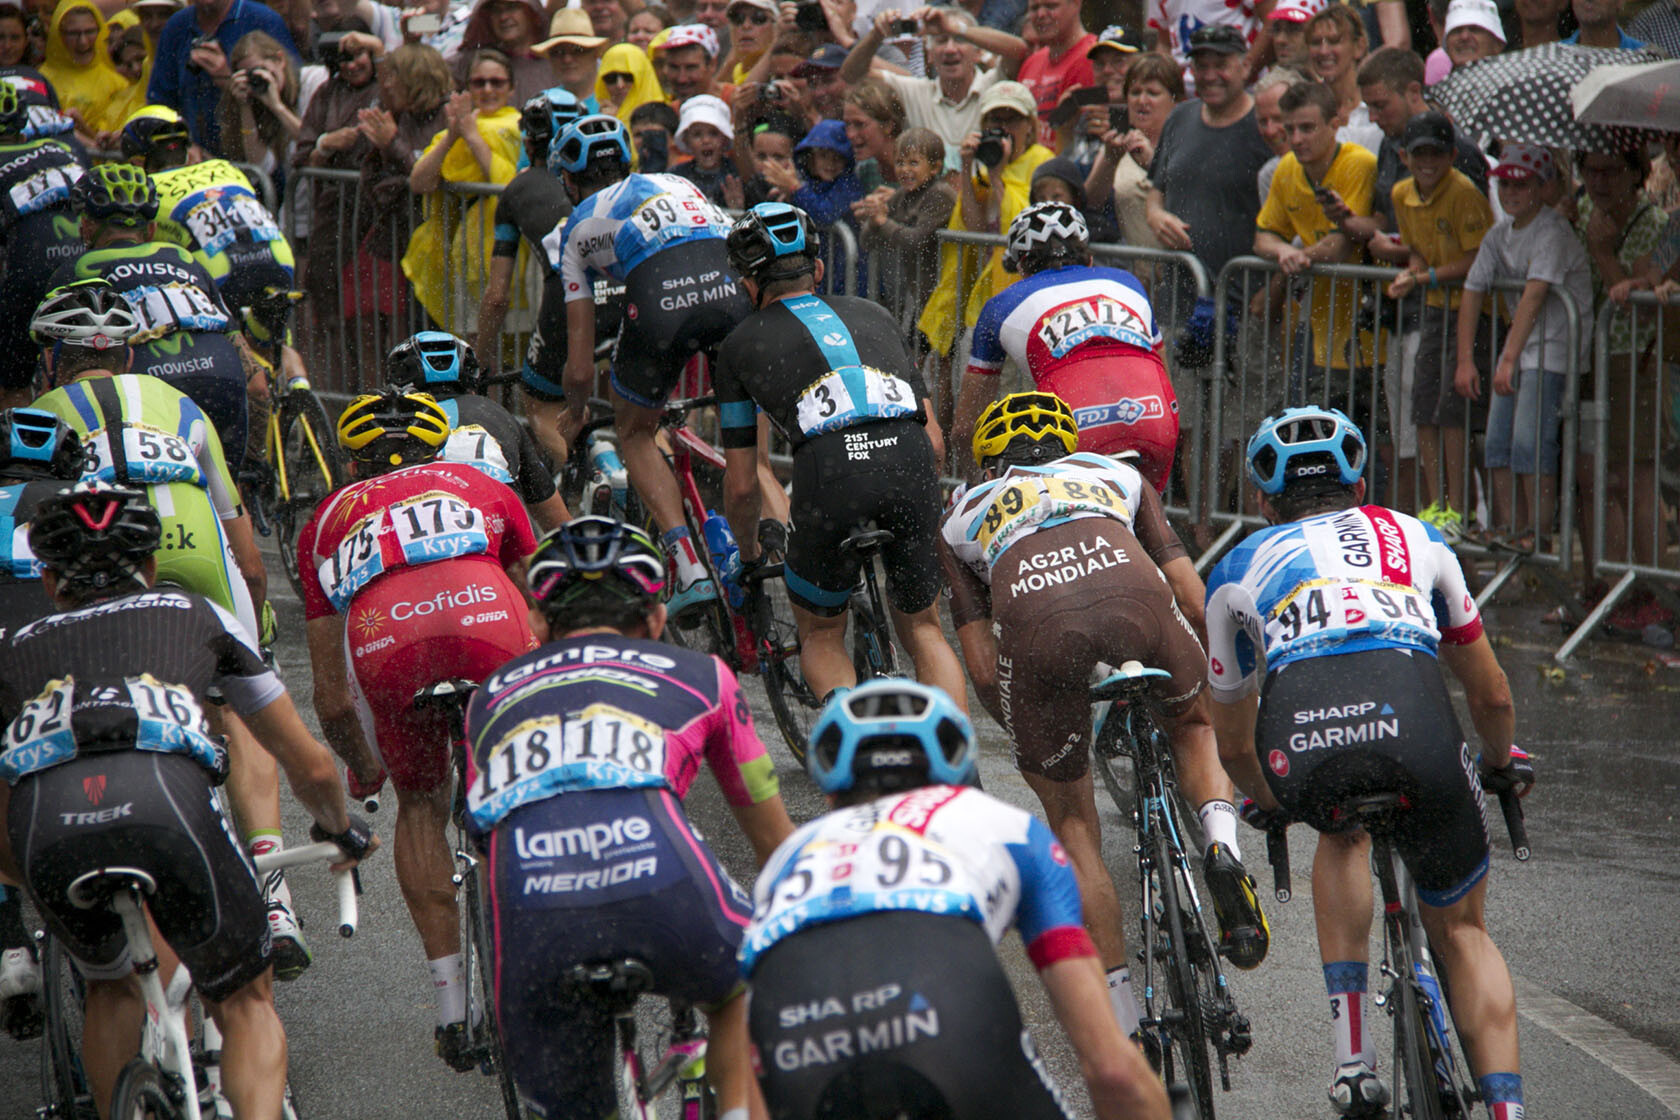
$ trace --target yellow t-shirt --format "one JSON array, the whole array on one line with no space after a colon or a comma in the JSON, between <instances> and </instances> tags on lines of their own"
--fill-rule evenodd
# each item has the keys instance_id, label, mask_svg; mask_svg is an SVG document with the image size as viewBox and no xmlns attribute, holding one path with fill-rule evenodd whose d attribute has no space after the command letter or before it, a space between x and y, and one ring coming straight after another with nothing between
<instances>
[{"instance_id":1,"label":"yellow t-shirt","mask_svg":"<svg viewBox=\"0 0 1680 1120\"><path fill-rule=\"evenodd\" d=\"M1401 242L1421 256L1431 268L1441 268L1476 252L1492 223L1492 211L1487 199L1467 176L1455 169L1450 169L1428 199L1421 198L1414 178L1401 179L1392 189L1392 199ZM1430 307L1446 307L1449 294L1452 308L1458 308L1462 290L1455 287L1449 291L1438 288L1428 290L1426 300Z\"/></svg>"},{"instance_id":2,"label":"yellow t-shirt","mask_svg":"<svg viewBox=\"0 0 1680 1120\"><path fill-rule=\"evenodd\" d=\"M1272 179L1268 196L1257 218L1257 228L1271 232L1287 241L1299 236L1305 248L1338 231L1336 225L1323 213L1306 174L1293 152L1283 157ZM1314 277L1311 293L1311 320L1314 350L1313 363L1322 368L1347 369L1358 299L1357 285L1353 281ZM1377 158L1368 150L1355 144L1341 142L1321 185L1335 192L1353 213L1366 217L1371 213ZM1373 365L1378 357L1372 353L1369 333L1362 336L1357 365ZM1334 303L1335 323L1330 322Z\"/></svg>"}]
</instances>

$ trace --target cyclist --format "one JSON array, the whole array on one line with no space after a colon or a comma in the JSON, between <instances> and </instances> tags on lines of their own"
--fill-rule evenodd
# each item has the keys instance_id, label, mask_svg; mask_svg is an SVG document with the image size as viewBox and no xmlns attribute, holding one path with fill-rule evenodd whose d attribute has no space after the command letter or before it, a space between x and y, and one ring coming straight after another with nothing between
<instances>
[{"instance_id":1,"label":"cyclist","mask_svg":"<svg viewBox=\"0 0 1680 1120\"><path fill-rule=\"evenodd\" d=\"M1452 550L1435 527L1381 506L1363 505L1366 444L1356 425L1336 409L1292 408L1263 422L1248 444L1249 473L1270 526L1249 536L1219 563L1208 584L1209 672L1221 753L1237 782L1264 809L1309 823L1321 832L1313 874L1315 916L1335 1032L1337 1066L1329 1096L1343 1116L1379 1116L1388 1098L1363 1021L1372 902L1368 836L1337 818L1333 810L1352 796L1399 789L1411 800L1395 845L1416 885L1423 926L1451 984L1450 1005L1492 1118L1506 1120L1523 1116L1514 995L1507 967L1483 924L1489 854L1483 792L1439 669L1443 661L1463 685L1483 750L1482 767L1501 771L1525 792L1535 776L1526 754L1513 745L1514 711L1509 689Z\"/></svg>"},{"instance_id":2,"label":"cyclist","mask_svg":"<svg viewBox=\"0 0 1680 1120\"><path fill-rule=\"evenodd\" d=\"M29 529L29 545L44 566L43 581L58 613L24 626L0 652L0 717L9 723L0 742L0 809L6 816L7 838L0 842L0 870L21 876L49 931L67 947L87 982L82 1060L101 1115L108 1113L114 1080L137 1048L142 1011L119 921L113 913L78 909L66 895L71 882L88 871L116 865L141 869L158 884L150 905L167 971L173 971L172 948L190 969L198 992L223 1033L223 1090L239 1116L279 1116L285 1081L285 1034L274 1009L269 970L272 950L261 885L217 809L211 791L228 765L222 747L211 738L204 711L211 688L243 716L284 769L296 797L314 821L313 835L338 843L351 866L378 844L365 822L349 816L332 756L308 733L286 690L239 622L209 599L157 585L161 518L141 490L86 481L40 504Z\"/></svg>"},{"instance_id":3,"label":"cyclist","mask_svg":"<svg viewBox=\"0 0 1680 1120\"><path fill-rule=\"evenodd\" d=\"M706 1062L722 1116L736 1120L765 1113L753 1087L743 985L736 956L751 905L686 819L682 801L705 760L761 863L792 830L771 764L734 675L718 658L661 644L665 567L658 547L641 530L609 518L586 515L544 537L529 565L533 627L542 646L493 672L469 707L467 807L471 829L488 840L490 901L495 914L495 981L504 1047L522 1095L550 1116L605 1116L614 1109L611 1020L560 982L573 965L634 957L652 969L657 994L682 998L706 1010L711 1026ZM579 850L550 840L573 834L611 838Z\"/></svg>"},{"instance_id":4,"label":"cyclist","mask_svg":"<svg viewBox=\"0 0 1680 1120\"><path fill-rule=\"evenodd\" d=\"M38 410L22 408L0 411L0 523L12 526L10 533L0 534L0 636L8 635L53 611L40 580L40 564L28 547L27 527L40 503L80 477L84 454L79 436L54 415ZM21 899L14 885L0 882L0 1028L20 1039L36 1037L41 1027L40 974L31 937L23 925Z\"/></svg>"},{"instance_id":5,"label":"cyclist","mask_svg":"<svg viewBox=\"0 0 1680 1120\"><path fill-rule=\"evenodd\" d=\"M71 201L81 216L86 252L54 273L54 286L90 278L104 278L122 293L140 327L133 341L133 373L157 376L193 398L214 423L230 465L237 471L246 447L248 415L243 365L230 331L235 327L210 275L184 247L155 240L158 194L148 175L135 166L121 163L98 165L81 178L71 190Z\"/></svg>"},{"instance_id":6,"label":"cyclist","mask_svg":"<svg viewBox=\"0 0 1680 1120\"><path fill-rule=\"evenodd\" d=\"M443 410L451 430L438 459L474 466L514 490L527 505L535 521L546 529L556 527L569 518L569 512L555 485L551 466L529 431L500 404L481 394L483 372L473 348L459 338L445 331L422 331L399 343L386 358L386 384L431 394Z\"/></svg>"},{"instance_id":7,"label":"cyclist","mask_svg":"<svg viewBox=\"0 0 1680 1120\"><path fill-rule=\"evenodd\" d=\"M33 395L32 385L37 371L37 353L29 343L26 310L34 308L49 289L54 270L83 253L81 231L70 204L70 188L85 173L82 163L67 145L55 139L26 139L30 123L27 106L17 86L0 80L0 242L4 247L4 268L0 275L0 305L9 313L0 319L0 406L26 405Z\"/></svg>"},{"instance_id":8,"label":"cyclist","mask_svg":"<svg viewBox=\"0 0 1680 1120\"><path fill-rule=\"evenodd\" d=\"M796 1120L823 1116L1068 1117L1037 1056L993 947L1015 925L1076 1053L1098 1117L1163 1120L1170 1114L1165 1090L1135 1046L1128 1045L1107 1006L1095 948L1081 924L1080 893L1064 851L1041 820L974 789L976 750L971 723L940 689L894 678L867 682L829 702L811 731L810 770L834 811L801 827L774 855L759 877L741 959L752 984L751 1030L760 1055L764 1092L775 1116Z\"/></svg>"},{"instance_id":9,"label":"cyclist","mask_svg":"<svg viewBox=\"0 0 1680 1120\"><path fill-rule=\"evenodd\" d=\"M939 432L922 378L906 352L897 323L883 307L855 297L815 295L823 274L815 226L805 212L785 203L761 203L748 212L727 237L730 261L757 308L724 342L714 378L727 463L724 505L746 563L757 560L759 503L757 405L793 445L793 503L802 510L788 542L784 574L801 641L801 669L819 698L857 682L844 642L848 599L857 579L858 562L838 546L856 528L872 521L896 536L883 550L895 629L915 662L917 677L961 698L965 693L961 669L942 632L936 604L943 583L935 553L940 506L937 464L943 456Z\"/></svg>"},{"instance_id":10,"label":"cyclist","mask_svg":"<svg viewBox=\"0 0 1680 1120\"><path fill-rule=\"evenodd\" d=\"M256 645L272 631L272 612L266 601L266 577L248 513L244 512L214 429L196 402L159 379L125 372L132 364L129 341L139 325L127 301L105 280L90 278L52 291L36 311L31 326L51 388L34 406L56 415L76 431L89 453L83 477L141 487L163 518L162 543L157 558L161 580L205 597L237 619ZM237 818L254 855L282 848L278 771L235 715L216 709L211 718L230 739L230 795ZM289 890L277 872L267 882L270 924L278 948L277 971L282 980L299 976L311 961L307 945L291 909Z\"/></svg>"},{"instance_id":11,"label":"cyclist","mask_svg":"<svg viewBox=\"0 0 1680 1120\"><path fill-rule=\"evenodd\" d=\"M1203 867L1221 926L1221 950L1241 968L1255 968L1266 955L1270 933L1253 885L1240 860L1232 785L1221 766L1203 691L1206 658L1197 637L1203 586L1154 493L1132 463L1078 450L1079 432L1068 404L1050 393L1013 393L989 405L977 424L972 453L985 481L954 494L938 550L952 587L951 616L977 693L1013 742L1017 767L1044 807L1049 824L1068 851L1085 901L1088 926L1103 959L1117 1016L1130 1035L1138 1031L1139 1012L1130 981L1120 904L1102 857L1100 823L1089 764L1090 710L1087 685L1096 666L1134 659L1173 674L1155 690L1172 742L1180 789L1197 810L1207 840Z\"/></svg>"},{"instance_id":12,"label":"cyclist","mask_svg":"<svg viewBox=\"0 0 1680 1120\"><path fill-rule=\"evenodd\" d=\"M1161 357L1162 338L1147 294L1138 279L1126 270L1093 265L1086 223L1079 210L1062 202L1043 202L1022 210L1009 227L1003 267L1024 277L987 301L975 326L968 372L959 394L952 435L960 442L972 439L974 423L984 405L996 395L999 373L1007 357L1031 376L1037 389L1060 396L1073 410L1079 428L1080 450L1109 454L1131 449L1140 455L1139 471L1159 492L1164 489L1175 451L1179 427L1178 404Z\"/></svg>"},{"instance_id":13,"label":"cyclist","mask_svg":"<svg viewBox=\"0 0 1680 1120\"><path fill-rule=\"evenodd\" d=\"M564 225L544 240L551 268L559 272L566 300L567 346L563 388L570 403L561 429L569 446L586 418L595 374L594 276L606 277L626 285L625 315L614 353L611 383L616 427L629 480L651 512L676 563L676 588L669 605L677 621L717 597L685 524L678 485L656 441L662 406L690 356L715 349L751 308L730 270L723 241L731 222L690 182L677 176L631 173L632 153L627 128L614 117L592 114L567 126L549 150L549 168L560 176L576 208Z\"/></svg>"},{"instance_id":14,"label":"cyclist","mask_svg":"<svg viewBox=\"0 0 1680 1120\"><path fill-rule=\"evenodd\" d=\"M214 281L225 306L233 310L251 305L266 287L292 288L294 273L294 255L277 222L256 193L246 175L228 161L217 158L193 160L193 149L186 124L175 110L163 105L147 105L131 115L120 130L122 156L148 174L159 196L155 237L188 250Z\"/></svg>"},{"instance_id":15,"label":"cyclist","mask_svg":"<svg viewBox=\"0 0 1680 1120\"><path fill-rule=\"evenodd\" d=\"M393 854L400 887L424 949L438 998L437 1053L458 1071L476 1068L476 1058L467 1051L457 907L446 831L451 807L450 731L440 720L413 707L415 691L451 677L483 680L493 669L534 645L520 588L524 561L536 543L524 506L507 486L465 464L434 461L449 433L448 419L428 394L389 389L354 398L339 417L337 436L351 461L352 482L324 501L299 534L298 552L316 709L326 740L348 764L350 793L357 798L372 796L389 777L396 791L398 811Z\"/></svg>"}]
</instances>

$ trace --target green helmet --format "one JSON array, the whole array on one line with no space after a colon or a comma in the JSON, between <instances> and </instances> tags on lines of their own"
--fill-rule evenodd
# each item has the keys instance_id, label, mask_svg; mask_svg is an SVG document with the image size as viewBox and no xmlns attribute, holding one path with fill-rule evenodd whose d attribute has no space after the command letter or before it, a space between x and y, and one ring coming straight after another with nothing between
<instances>
[{"instance_id":1,"label":"green helmet","mask_svg":"<svg viewBox=\"0 0 1680 1120\"><path fill-rule=\"evenodd\" d=\"M77 212L100 223L133 227L145 226L155 218L159 203L156 188L144 171L130 164L122 163L109 163L94 166L71 187L70 199Z\"/></svg>"},{"instance_id":2,"label":"green helmet","mask_svg":"<svg viewBox=\"0 0 1680 1120\"><path fill-rule=\"evenodd\" d=\"M18 88L7 81L0 79L0 134L9 135L23 135L29 123L28 109Z\"/></svg>"}]
</instances>

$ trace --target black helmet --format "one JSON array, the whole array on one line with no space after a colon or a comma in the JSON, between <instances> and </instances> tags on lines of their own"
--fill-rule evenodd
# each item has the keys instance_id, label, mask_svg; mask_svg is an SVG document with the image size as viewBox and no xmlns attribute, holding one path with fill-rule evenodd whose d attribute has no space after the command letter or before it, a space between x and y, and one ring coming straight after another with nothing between
<instances>
[{"instance_id":1,"label":"black helmet","mask_svg":"<svg viewBox=\"0 0 1680 1120\"><path fill-rule=\"evenodd\" d=\"M810 271L820 249L816 225L805 211L788 203L766 201L755 206L736 221L727 238L726 245L730 265L740 276L761 284L768 281L796 278Z\"/></svg>"},{"instance_id":2,"label":"black helmet","mask_svg":"<svg viewBox=\"0 0 1680 1120\"><path fill-rule=\"evenodd\" d=\"M666 575L663 554L646 533L638 527L603 516L578 516L542 538L530 560L526 579L532 595L549 613L561 610L591 590L602 590L628 602L652 608L665 588Z\"/></svg>"},{"instance_id":3,"label":"black helmet","mask_svg":"<svg viewBox=\"0 0 1680 1120\"><path fill-rule=\"evenodd\" d=\"M17 408L0 411L0 476L12 479L59 479L72 483L81 477L85 460L85 451L80 435L55 414L41 409Z\"/></svg>"},{"instance_id":4,"label":"black helmet","mask_svg":"<svg viewBox=\"0 0 1680 1120\"><path fill-rule=\"evenodd\" d=\"M147 105L130 116L123 126L120 136L120 148L125 159L151 156L155 151L166 150L177 154L184 153L191 141L187 124L174 109L161 105Z\"/></svg>"},{"instance_id":5,"label":"black helmet","mask_svg":"<svg viewBox=\"0 0 1680 1120\"><path fill-rule=\"evenodd\" d=\"M1006 270L1029 275L1048 268L1071 264L1083 264L1089 253L1089 235L1086 221L1079 210L1063 202L1042 202L1023 209L1010 225L1002 264Z\"/></svg>"},{"instance_id":6,"label":"black helmet","mask_svg":"<svg viewBox=\"0 0 1680 1120\"><path fill-rule=\"evenodd\" d=\"M391 386L405 386L425 392L474 393L482 386L483 372L473 347L448 331L420 331L393 348L386 360L386 383Z\"/></svg>"},{"instance_id":7,"label":"black helmet","mask_svg":"<svg viewBox=\"0 0 1680 1120\"><path fill-rule=\"evenodd\" d=\"M535 166L546 166L550 144L567 126L584 115L584 109L571 92L561 87L553 87L542 91L525 102L521 112L521 131L528 157Z\"/></svg>"},{"instance_id":8,"label":"black helmet","mask_svg":"<svg viewBox=\"0 0 1680 1120\"><path fill-rule=\"evenodd\" d=\"M161 537L161 519L143 491L90 480L78 484L42 501L31 520L28 535L30 549L43 565L65 581L98 591L136 579L143 562L157 550Z\"/></svg>"}]
</instances>

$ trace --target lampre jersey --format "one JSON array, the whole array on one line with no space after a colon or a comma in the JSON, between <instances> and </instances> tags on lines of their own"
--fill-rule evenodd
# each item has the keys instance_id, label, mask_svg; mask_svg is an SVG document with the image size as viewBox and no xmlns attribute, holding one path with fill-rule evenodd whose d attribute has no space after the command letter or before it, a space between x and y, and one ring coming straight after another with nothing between
<instances>
[{"instance_id":1,"label":"lampre jersey","mask_svg":"<svg viewBox=\"0 0 1680 1120\"><path fill-rule=\"evenodd\" d=\"M1039 272L1011 285L985 303L975 327L969 369L980 374L997 374L1008 357L1040 382L1063 362L1107 349L1150 350L1162 342L1148 295L1137 278L1125 270L1093 266L1070 266Z\"/></svg>"},{"instance_id":2,"label":"lampre jersey","mask_svg":"<svg viewBox=\"0 0 1680 1120\"><path fill-rule=\"evenodd\" d=\"M732 222L689 180L669 174L633 174L582 201L563 224L543 240L551 268L560 273L567 302L592 298L594 278L607 278L621 283L641 264L665 248L688 241L726 238ZM727 280L721 273L718 282Z\"/></svg>"},{"instance_id":3,"label":"lampre jersey","mask_svg":"<svg viewBox=\"0 0 1680 1120\"><path fill-rule=\"evenodd\" d=\"M467 809L475 827L486 832L517 807L568 792L662 786L683 798L705 760L730 804L745 806L762 802L779 792L776 775L734 674L718 658L652 641L599 632L555 641L502 666L476 692L467 716L468 758Z\"/></svg>"},{"instance_id":4,"label":"lampre jersey","mask_svg":"<svg viewBox=\"0 0 1680 1120\"><path fill-rule=\"evenodd\" d=\"M1219 563L1208 582L1207 618L1210 682L1217 698L1229 703L1255 692L1266 673L1300 659L1376 649L1403 648L1435 654L1439 643L1469 644L1482 634L1482 623L1456 557L1437 529L1410 516L1379 506L1363 506L1269 527L1250 535Z\"/></svg>"},{"instance_id":5,"label":"lampre jersey","mask_svg":"<svg viewBox=\"0 0 1680 1120\"><path fill-rule=\"evenodd\" d=\"M755 883L753 919L741 947L743 971L750 974L760 954L805 927L883 911L917 911L948 915L982 924L995 945L1013 925L1018 927L1032 961L1041 969L1062 959L1095 953L1082 924L1080 896L1068 857L1043 821L976 790L949 786L929 786L829 813L801 827L777 849Z\"/></svg>"},{"instance_id":6,"label":"lampre jersey","mask_svg":"<svg viewBox=\"0 0 1680 1120\"><path fill-rule=\"evenodd\" d=\"M1110 518L1132 529L1143 502L1144 480L1131 464L1093 453L1078 452L1038 466L1012 466L997 478L955 492L941 533L958 560L989 582L991 568L1009 546L1038 529L1081 518Z\"/></svg>"}]
</instances>

